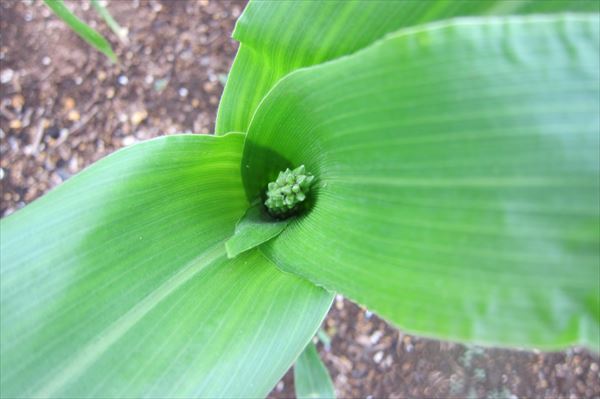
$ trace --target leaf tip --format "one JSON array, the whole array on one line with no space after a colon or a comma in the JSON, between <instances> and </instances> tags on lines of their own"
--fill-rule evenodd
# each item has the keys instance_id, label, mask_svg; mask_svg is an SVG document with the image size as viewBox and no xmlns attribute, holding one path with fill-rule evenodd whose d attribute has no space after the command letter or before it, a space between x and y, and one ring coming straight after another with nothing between
<instances>
[{"instance_id":1,"label":"leaf tip","mask_svg":"<svg viewBox=\"0 0 600 399\"><path fill-rule=\"evenodd\" d=\"M225 246L227 257L228 259L232 259L236 257L240 252L238 248L237 250L234 245L231 243L233 239L234 241L235 236L233 236L225 242Z\"/></svg>"}]
</instances>

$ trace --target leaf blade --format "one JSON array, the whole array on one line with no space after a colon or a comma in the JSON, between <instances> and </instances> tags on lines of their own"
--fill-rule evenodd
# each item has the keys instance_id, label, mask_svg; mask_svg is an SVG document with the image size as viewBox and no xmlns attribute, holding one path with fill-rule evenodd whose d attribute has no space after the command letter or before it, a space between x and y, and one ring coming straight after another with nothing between
<instances>
[{"instance_id":1,"label":"leaf blade","mask_svg":"<svg viewBox=\"0 0 600 399\"><path fill-rule=\"evenodd\" d=\"M330 305L332 295L302 279L279 271L259 251L250 251L228 261L224 244L247 205L239 174L243 134L232 134L221 137L190 135L168 136L128 147L95 164L45 196L0 222L1 393L2 397L140 397L266 395L312 337ZM256 366L270 364L269 373Z\"/></svg>"},{"instance_id":2,"label":"leaf blade","mask_svg":"<svg viewBox=\"0 0 600 399\"><path fill-rule=\"evenodd\" d=\"M92 5L98 13L103 19L109 27L117 36L123 43L127 43L127 29L121 27L118 23L112 16L106 7L97 0L91 0Z\"/></svg>"},{"instance_id":3,"label":"leaf blade","mask_svg":"<svg viewBox=\"0 0 600 399\"><path fill-rule=\"evenodd\" d=\"M328 372L320 357L315 345L311 341L307 346L294 365L294 382L296 398L335 398L335 393L332 381Z\"/></svg>"},{"instance_id":4,"label":"leaf blade","mask_svg":"<svg viewBox=\"0 0 600 399\"><path fill-rule=\"evenodd\" d=\"M240 45L219 105L216 126L217 135L232 131L246 131L259 103L280 78L300 68L315 65L354 53L396 30L434 21L457 17L487 15L528 14L562 12L600 12L600 4L593 0L548 0L544 1L528 0L507 2L500 0L480 1L460 0L454 1L442 0L422 2L358 1L331 0L326 2L309 2L294 3L291 8L289 2L268 2L250 1L236 25L233 38L239 41Z\"/></svg>"},{"instance_id":5,"label":"leaf blade","mask_svg":"<svg viewBox=\"0 0 600 399\"><path fill-rule=\"evenodd\" d=\"M251 206L237 224L234 235L225 243L227 253L229 258L233 258L242 253L258 246L271 239L281 233L289 223L291 219L280 220L276 221L264 214L262 204Z\"/></svg>"},{"instance_id":6,"label":"leaf blade","mask_svg":"<svg viewBox=\"0 0 600 399\"><path fill-rule=\"evenodd\" d=\"M599 332L598 253L600 244L598 94L598 23L595 15L460 19L401 31L352 56L296 72L283 79L263 101L249 129L244 152L244 179L249 199L279 166L273 159L292 164L305 164L320 180L313 209L260 249L282 269L294 272L365 305L408 331L434 337L491 344L555 348L577 343L594 347ZM273 154L268 165L264 160L266 153Z\"/></svg>"},{"instance_id":7,"label":"leaf blade","mask_svg":"<svg viewBox=\"0 0 600 399\"><path fill-rule=\"evenodd\" d=\"M85 41L93 47L107 56L113 63L117 63L117 58L109 42L99 33L77 17L66 7L63 0L44 0L45 4L59 17L78 35Z\"/></svg>"}]
</instances>

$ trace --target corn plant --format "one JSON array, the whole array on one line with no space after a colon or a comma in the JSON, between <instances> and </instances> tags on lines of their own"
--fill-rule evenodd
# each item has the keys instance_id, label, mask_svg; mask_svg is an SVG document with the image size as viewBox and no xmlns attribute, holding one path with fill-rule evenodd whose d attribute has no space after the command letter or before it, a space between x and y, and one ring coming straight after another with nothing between
<instances>
[{"instance_id":1,"label":"corn plant","mask_svg":"<svg viewBox=\"0 0 600 399\"><path fill-rule=\"evenodd\" d=\"M232 35L241 43L220 103L215 135L173 135L139 143L110 155L1 222L1 397L264 397L297 358L320 326L336 292L356 301L407 332L454 341L525 348L560 349L574 344L599 349L600 155L600 21L597 1L407 1L249 2ZM303 364L316 355L309 346L296 372L306 374Z\"/></svg>"}]
</instances>

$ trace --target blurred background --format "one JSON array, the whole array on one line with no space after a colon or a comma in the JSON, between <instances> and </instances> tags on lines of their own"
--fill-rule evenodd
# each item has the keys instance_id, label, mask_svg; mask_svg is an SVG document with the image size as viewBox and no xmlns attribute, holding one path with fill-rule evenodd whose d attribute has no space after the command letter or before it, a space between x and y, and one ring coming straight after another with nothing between
<instances>
[{"instance_id":1,"label":"blurred background","mask_svg":"<svg viewBox=\"0 0 600 399\"><path fill-rule=\"evenodd\" d=\"M126 40L120 41L85 0L71 0L66 3L77 15L109 39L120 63L114 64L79 38L39 0L0 0L0 216L4 217L40 196L95 161L118 149L156 136L179 133L212 134L217 105L238 45L230 37L236 20L243 10L246 2L219 0L115 0L102 2L121 26L128 30ZM482 348L413 337L391 327L368 311L338 296L323 325L327 337L317 346L331 374L339 398L421 398L442 397L505 398L528 397L561 398L600 398L600 358L580 348L554 353ZM289 371L269 395L273 398L293 397L293 379Z\"/></svg>"}]
</instances>

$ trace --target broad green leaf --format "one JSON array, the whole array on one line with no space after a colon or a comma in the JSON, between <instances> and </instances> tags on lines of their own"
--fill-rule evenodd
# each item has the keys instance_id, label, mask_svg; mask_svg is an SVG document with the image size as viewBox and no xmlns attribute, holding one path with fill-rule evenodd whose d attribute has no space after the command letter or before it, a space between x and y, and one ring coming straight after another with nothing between
<instances>
[{"instance_id":1,"label":"broad green leaf","mask_svg":"<svg viewBox=\"0 0 600 399\"><path fill-rule=\"evenodd\" d=\"M77 34L84 40L99 51L105 54L112 62L116 62L117 58L112 49L109 42L99 33L77 17L66 7L63 0L44 0L45 4L59 17Z\"/></svg>"},{"instance_id":2,"label":"broad green leaf","mask_svg":"<svg viewBox=\"0 0 600 399\"><path fill-rule=\"evenodd\" d=\"M239 174L243 135L232 134L221 137L186 135L159 138L119 151L82 172L45 196L0 222L1 397L211 397L264 396L288 369L316 331L331 302L332 295L298 277L280 271L258 251L250 251L228 261L224 243L247 206Z\"/></svg>"},{"instance_id":3,"label":"broad green leaf","mask_svg":"<svg viewBox=\"0 0 600 399\"><path fill-rule=\"evenodd\" d=\"M281 220L277 221L267 215L262 204L258 204L249 208L245 215L242 217L236 226L234 235L225 243L228 257L232 258L243 252L251 249L271 239L280 233L289 223L291 219Z\"/></svg>"},{"instance_id":4,"label":"broad green leaf","mask_svg":"<svg viewBox=\"0 0 600 399\"><path fill-rule=\"evenodd\" d=\"M299 68L314 65L353 53L365 47L389 33L402 28L453 17L497 14L542 13L566 11L600 11L600 2L593 0L435 0L409 1L369 0L350 1L343 0L322 1L250 1L237 23L233 37L241 43L230 73L219 107L216 130L220 134L232 131L246 131L258 104L279 79Z\"/></svg>"},{"instance_id":5,"label":"broad green leaf","mask_svg":"<svg viewBox=\"0 0 600 399\"><path fill-rule=\"evenodd\" d=\"M600 303L598 288L600 240L599 23L597 14L581 15L458 19L400 31L349 57L296 72L283 79L262 102L253 119L245 144L243 176L249 198L254 198L278 170L291 165L305 164L321 182L314 192L314 207L289 225L279 236L260 247L283 270L294 272L365 305L406 330L423 335L481 343L555 348L577 343L598 346Z\"/></svg>"},{"instance_id":6,"label":"broad green leaf","mask_svg":"<svg viewBox=\"0 0 600 399\"><path fill-rule=\"evenodd\" d=\"M294 382L296 397L299 399L314 399L335 398L335 394L333 384L329 375L328 371L321 360L318 352L314 344L310 342L298 359L294 366Z\"/></svg>"}]
</instances>

